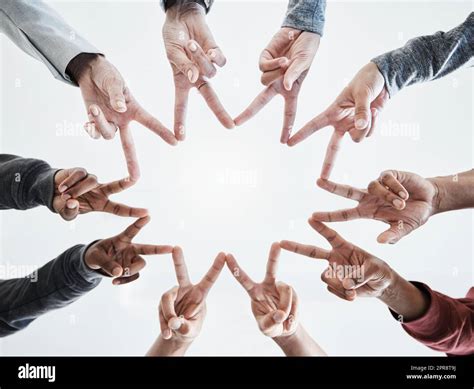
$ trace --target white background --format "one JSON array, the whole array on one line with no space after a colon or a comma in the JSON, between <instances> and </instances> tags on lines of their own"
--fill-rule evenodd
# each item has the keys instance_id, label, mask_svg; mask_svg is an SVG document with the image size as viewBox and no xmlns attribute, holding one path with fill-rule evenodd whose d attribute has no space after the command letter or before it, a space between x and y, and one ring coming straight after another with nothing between
<instances>
[{"instance_id":1,"label":"white background","mask_svg":"<svg viewBox=\"0 0 474 389\"><path fill-rule=\"evenodd\" d=\"M328 127L293 149L279 144L283 112L279 97L244 127L229 131L221 127L196 92L190 98L187 141L172 149L147 130L135 124L134 133L142 170L140 183L114 199L151 209L152 221L138 238L142 242L183 246L191 276L197 283L219 251L232 252L254 279L262 279L271 242L289 239L326 246L325 242L305 222L313 211L352 206L351 201L329 195L315 186L331 131ZM373 137L359 145L346 139L332 179L363 187L387 168L412 171L425 176L446 175L472 168L473 130L473 78L471 69L463 69L438 81L405 89L390 102ZM93 141L83 134L82 125L86 118L79 90L55 80L42 64L24 54L3 36L1 41L1 152L45 159L54 167L84 166L104 182L123 177L126 172L119 141ZM0 352L5 355L143 355L159 332L157 307L161 294L175 284L171 257L150 257L139 281L124 287L114 287L106 279L98 288L73 305L40 318L27 329L0 342ZM325 108L362 65L374 56L404 44L409 38L451 28L461 23L473 9L473 2L328 2L325 34L314 64L301 93L296 129ZM161 37L164 15L156 2L62 2L53 4L72 25L106 54L122 73L139 102L172 128L174 88ZM330 355L437 355L408 336L378 300L341 301L327 292L319 277L326 264L283 252L279 270L280 279L294 286L301 299L301 322ZM394 246L377 245L376 237L386 226L373 220L333 225L344 237L385 260L408 279L419 280L448 295L462 297L473 283L472 212L462 211L436 216L425 226ZM286 1L261 2L217 1L207 20L228 61L212 83L230 113L235 117L260 92L258 55L281 24L286 8ZM76 243L85 243L118 233L133 221L104 214L89 214L68 225L46 209L39 208L26 212L4 210L1 214L1 261L5 264L41 265ZM247 295L226 269L208 298L208 313L202 333L188 352L193 355L281 355L275 343L260 334L252 316ZM408 137L389 132L401 125L410 126L414 132ZM75 135L61 136L63 129L76 128Z\"/></svg>"}]
</instances>

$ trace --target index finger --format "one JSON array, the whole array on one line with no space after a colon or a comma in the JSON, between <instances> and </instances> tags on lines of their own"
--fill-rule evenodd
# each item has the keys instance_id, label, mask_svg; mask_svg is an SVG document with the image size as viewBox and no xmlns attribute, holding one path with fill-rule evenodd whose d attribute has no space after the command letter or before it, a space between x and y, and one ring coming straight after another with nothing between
<instances>
[{"instance_id":1,"label":"index finger","mask_svg":"<svg viewBox=\"0 0 474 389\"><path fill-rule=\"evenodd\" d=\"M137 220L131 225L124 230L120 235L125 240L129 242L130 242L151 219L149 216L147 216Z\"/></svg>"},{"instance_id":2,"label":"index finger","mask_svg":"<svg viewBox=\"0 0 474 389\"><path fill-rule=\"evenodd\" d=\"M330 124L329 118L327 110L320 114L310 121L291 137L288 142L288 146L293 146L301 142L310 136L314 133L327 126Z\"/></svg>"},{"instance_id":3,"label":"index finger","mask_svg":"<svg viewBox=\"0 0 474 389\"><path fill-rule=\"evenodd\" d=\"M279 254L280 256L281 249L278 243L273 243L270 249L269 256L267 264L266 272L264 280L265 283L269 283L271 284L275 283L276 278L276 274L278 266Z\"/></svg>"},{"instance_id":4,"label":"index finger","mask_svg":"<svg viewBox=\"0 0 474 389\"><path fill-rule=\"evenodd\" d=\"M155 133L163 139L167 143L174 146L178 143L176 138L172 132L163 125L160 121L150 114L144 109L142 107L138 107L136 115L135 120Z\"/></svg>"},{"instance_id":5,"label":"index finger","mask_svg":"<svg viewBox=\"0 0 474 389\"><path fill-rule=\"evenodd\" d=\"M257 114L264 106L270 102L277 93L275 89L270 86L264 89L250 104L235 120L235 125L239 126L243 124Z\"/></svg>"},{"instance_id":6,"label":"index finger","mask_svg":"<svg viewBox=\"0 0 474 389\"><path fill-rule=\"evenodd\" d=\"M187 268L185 263L183 251L180 247L174 247L172 251L172 256L176 275L179 287L183 287L187 286L191 284Z\"/></svg>"},{"instance_id":7,"label":"index finger","mask_svg":"<svg viewBox=\"0 0 474 389\"><path fill-rule=\"evenodd\" d=\"M131 180L135 182L139 180L140 174L140 170L138 162L138 159L133 138L130 130L128 126L126 126L120 129L120 136L122 147L126 161L127 167L128 172Z\"/></svg>"},{"instance_id":8,"label":"index finger","mask_svg":"<svg viewBox=\"0 0 474 389\"><path fill-rule=\"evenodd\" d=\"M328 227L324 224L320 222L313 219L309 219L309 223L313 229L314 229L326 239L334 249L341 248L346 242L337 232Z\"/></svg>"},{"instance_id":9,"label":"index finger","mask_svg":"<svg viewBox=\"0 0 474 389\"><path fill-rule=\"evenodd\" d=\"M137 182L132 180L131 181L130 177L127 177L122 179L111 182L106 184L102 184L100 189L101 189L104 194L104 195L108 196L110 195L119 193L129 188Z\"/></svg>"},{"instance_id":10,"label":"index finger","mask_svg":"<svg viewBox=\"0 0 474 389\"><path fill-rule=\"evenodd\" d=\"M205 100L208 106L223 126L228 129L231 129L235 127L235 123L225 109L211 86L208 82L204 82L198 89L200 93Z\"/></svg>"},{"instance_id":11,"label":"index finger","mask_svg":"<svg viewBox=\"0 0 474 389\"><path fill-rule=\"evenodd\" d=\"M356 188L349 185L340 184L324 179L317 179L317 185L321 188L329 192L345 198L351 199L357 201L361 201L366 194L361 190Z\"/></svg>"},{"instance_id":12,"label":"index finger","mask_svg":"<svg viewBox=\"0 0 474 389\"><path fill-rule=\"evenodd\" d=\"M226 262L229 269L235 278L250 295L252 290L256 284L240 267L232 254L227 254L226 258Z\"/></svg>"},{"instance_id":13,"label":"index finger","mask_svg":"<svg viewBox=\"0 0 474 389\"><path fill-rule=\"evenodd\" d=\"M331 138L326 152L325 159L323 163L321 174L321 178L325 179L329 178L334 166L335 161L340 148L340 144L344 134L340 132L335 130Z\"/></svg>"},{"instance_id":14,"label":"index finger","mask_svg":"<svg viewBox=\"0 0 474 389\"><path fill-rule=\"evenodd\" d=\"M226 255L222 252L217 255L214 261L213 265L211 267L202 279L199 284L200 288L206 293L210 290L216 281L220 274L225 263Z\"/></svg>"},{"instance_id":15,"label":"index finger","mask_svg":"<svg viewBox=\"0 0 474 389\"><path fill-rule=\"evenodd\" d=\"M328 260L330 255L330 251L314 246L310 245L306 245L292 241L283 240L280 243L281 248L292 252L312 258L319 259L324 259Z\"/></svg>"},{"instance_id":16,"label":"index finger","mask_svg":"<svg viewBox=\"0 0 474 389\"><path fill-rule=\"evenodd\" d=\"M162 245L140 244L133 244L133 248L135 253L141 255L156 255L167 254L172 253L173 249L173 246L167 245Z\"/></svg>"}]
</instances>

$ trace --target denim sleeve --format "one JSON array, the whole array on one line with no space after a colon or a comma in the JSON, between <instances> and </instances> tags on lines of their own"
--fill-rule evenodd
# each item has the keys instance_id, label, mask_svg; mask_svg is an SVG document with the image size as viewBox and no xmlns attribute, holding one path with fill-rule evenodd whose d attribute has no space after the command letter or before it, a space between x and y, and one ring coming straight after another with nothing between
<instances>
[{"instance_id":1,"label":"denim sleeve","mask_svg":"<svg viewBox=\"0 0 474 389\"><path fill-rule=\"evenodd\" d=\"M99 54L98 50L80 35L51 7L41 0L0 0L0 31L10 38L18 47L28 54L44 63L56 79L75 85L75 84L66 73L67 66L71 60L81 53L95 53Z\"/></svg>"},{"instance_id":2,"label":"denim sleeve","mask_svg":"<svg viewBox=\"0 0 474 389\"><path fill-rule=\"evenodd\" d=\"M474 54L474 13L471 13L462 24L447 32L438 32L432 35L419 37L409 40L405 46L371 59L378 67L385 80L385 85L391 97L404 87L418 83L438 79L464 66L472 66Z\"/></svg>"},{"instance_id":3,"label":"denim sleeve","mask_svg":"<svg viewBox=\"0 0 474 389\"><path fill-rule=\"evenodd\" d=\"M50 167L46 162L36 159L22 158L14 155L4 154L0 154L0 209L12 209L26 210L41 205L47 206L50 210L54 212L52 204L54 191L54 176L57 170Z\"/></svg>"},{"instance_id":4,"label":"denim sleeve","mask_svg":"<svg viewBox=\"0 0 474 389\"><path fill-rule=\"evenodd\" d=\"M8 336L23 329L40 316L50 311L64 307L72 303L97 286L101 280L100 274L90 269L85 265L83 257L88 246L82 245L76 245L25 278L17 278L0 281L0 337Z\"/></svg>"},{"instance_id":5,"label":"denim sleeve","mask_svg":"<svg viewBox=\"0 0 474 389\"><path fill-rule=\"evenodd\" d=\"M290 0L288 6L287 12L282 27L288 27L311 32L316 33L322 36L324 27L325 19L326 0Z\"/></svg>"}]
</instances>

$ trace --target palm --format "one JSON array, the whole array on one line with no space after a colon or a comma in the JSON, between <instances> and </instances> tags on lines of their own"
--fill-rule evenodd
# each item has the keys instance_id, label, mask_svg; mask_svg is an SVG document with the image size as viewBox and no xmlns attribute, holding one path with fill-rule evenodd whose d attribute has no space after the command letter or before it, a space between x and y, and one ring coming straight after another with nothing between
<instances>
[{"instance_id":1,"label":"palm","mask_svg":"<svg viewBox=\"0 0 474 389\"><path fill-rule=\"evenodd\" d=\"M232 254L227 254L227 265L234 276L247 292L251 300L251 308L260 330L265 335L273 338L289 336L295 332L297 328L298 301L297 296L292 287L282 282L276 282L276 276L277 266L280 253L280 246L275 242L271 248L267 265L267 269L264 280L260 283L254 282L240 267Z\"/></svg>"},{"instance_id":2,"label":"palm","mask_svg":"<svg viewBox=\"0 0 474 389\"><path fill-rule=\"evenodd\" d=\"M191 283L181 248L175 247L173 250L173 259L178 285L162 295L159 310L160 324L163 337L166 339L173 337L178 340L187 341L191 341L199 335L206 315L206 297L217 279L225 262L225 254L221 253L218 254L212 266L199 283L195 284Z\"/></svg>"}]
</instances>

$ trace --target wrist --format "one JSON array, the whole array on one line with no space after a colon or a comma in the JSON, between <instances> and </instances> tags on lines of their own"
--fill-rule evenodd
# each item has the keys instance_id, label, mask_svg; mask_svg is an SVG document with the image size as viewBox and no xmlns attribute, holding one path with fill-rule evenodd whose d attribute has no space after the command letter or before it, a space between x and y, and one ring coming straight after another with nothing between
<instances>
[{"instance_id":1,"label":"wrist","mask_svg":"<svg viewBox=\"0 0 474 389\"><path fill-rule=\"evenodd\" d=\"M165 9L167 18L175 19L179 19L179 18L189 14L196 14L205 15L208 10L208 6L204 0L175 0L171 1L165 1Z\"/></svg>"},{"instance_id":2,"label":"wrist","mask_svg":"<svg viewBox=\"0 0 474 389\"><path fill-rule=\"evenodd\" d=\"M101 240L98 240L93 242L86 247L84 254L84 262L87 267L92 270L99 270L100 266L96 265L93 260L94 256L94 252L96 249L97 244L101 242Z\"/></svg>"},{"instance_id":3,"label":"wrist","mask_svg":"<svg viewBox=\"0 0 474 389\"><path fill-rule=\"evenodd\" d=\"M301 340L302 332L301 327L298 322L295 329L292 333L272 338L280 347L284 349L296 343L300 340Z\"/></svg>"},{"instance_id":4,"label":"wrist","mask_svg":"<svg viewBox=\"0 0 474 389\"><path fill-rule=\"evenodd\" d=\"M72 59L69 63L66 69L66 72L71 79L79 85L84 76L89 73L96 64L104 59L103 55L88 53L81 53Z\"/></svg>"},{"instance_id":5,"label":"wrist","mask_svg":"<svg viewBox=\"0 0 474 389\"><path fill-rule=\"evenodd\" d=\"M184 356L186 352L191 345L194 339L185 339L187 340L177 338L174 336L169 339L164 339L161 334L157 339L155 343L150 350L147 355L150 356Z\"/></svg>"}]
</instances>

